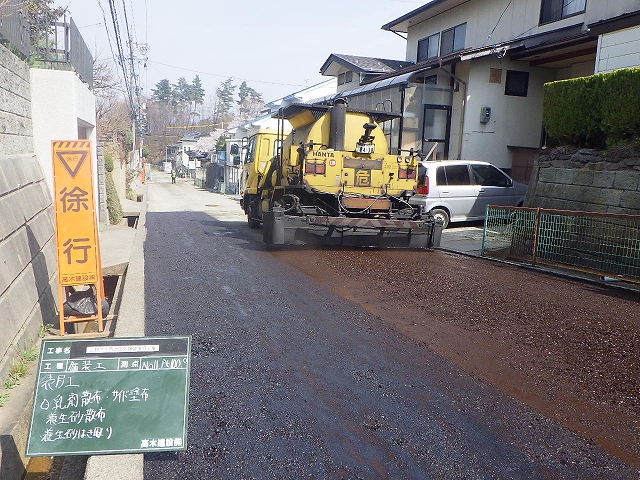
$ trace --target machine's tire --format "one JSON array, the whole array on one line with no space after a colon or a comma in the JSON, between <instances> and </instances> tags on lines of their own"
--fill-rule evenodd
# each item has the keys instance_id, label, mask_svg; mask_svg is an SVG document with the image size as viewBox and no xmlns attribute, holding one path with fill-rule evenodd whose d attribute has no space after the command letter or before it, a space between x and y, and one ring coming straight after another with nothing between
<instances>
[{"instance_id":1,"label":"machine's tire","mask_svg":"<svg viewBox=\"0 0 640 480\"><path fill-rule=\"evenodd\" d=\"M433 217L437 220L441 220L443 224L443 229L447 228L450 222L450 218L448 213L445 209L435 208L430 211L430 212Z\"/></svg>"},{"instance_id":2,"label":"machine's tire","mask_svg":"<svg viewBox=\"0 0 640 480\"><path fill-rule=\"evenodd\" d=\"M247 221L249 228L250 228L254 229L259 228L261 222L260 221L255 219L255 205L252 201L247 204Z\"/></svg>"},{"instance_id":3,"label":"machine's tire","mask_svg":"<svg viewBox=\"0 0 640 480\"><path fill-rule=\"evenodd\" d=\"M260 222L254 219L252 219L248 214L247 217L247 221L249 228L255 229L260 227Z\"/></svg>"}]
</instances>

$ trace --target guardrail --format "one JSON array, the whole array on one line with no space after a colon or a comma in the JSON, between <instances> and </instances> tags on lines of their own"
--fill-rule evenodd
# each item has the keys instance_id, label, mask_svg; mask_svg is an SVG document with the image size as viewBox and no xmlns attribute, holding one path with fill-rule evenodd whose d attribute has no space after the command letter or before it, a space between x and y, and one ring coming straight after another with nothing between
<instances>
[{"instance_id":1,"label":"guardrail","mask_svg":"<svg viewBox=\"0 0 640 480\"><path fill-rule=\"evenodd\" d=\"M606 277L612 277L634 282L640 282L640 216L519 207L487 206L486 213L481 255L515 259L533 264L543 264L562 267Z\"/></svg>"},{"instance_id":2,"label":"guardrail","mask_svg":"<svg viewBox=\"0 0 640 480\"><path fill-rule=\"evenodd\" d=\"M29 19L21 2L12 2L5 5L0 5L0 42L7 43L26 58L31 56L34 67L61 70L73 70L91 90L93 86L93 58L84 40L72 18L66 18L61 22L55 22L38 36L39 40L37 45L31 45Z\"/></svg>"},{"instance_id":3,"label":"guardrail","mask_svg":"<svg viewBox=\"0 0 640 480\"><path fill-rule=\"evenodd\" d=\"M73 19L70 17L67 23L66 19L62 22L57 22L53 24L53 29L35 50L37 58L42 64L43 67L61 70L71 70L75 71L82 81L86 83L91 90L93 87L93 59L91 54Z\"/></svg>"},{"instance_id":4,"label":"guardrail","mask_svg":"<svg viewBox=\"0 0 640 480\"><path fill-rule=\"evenodd\" d=\"M28 57L30 52L30 46L29 21L21 3L12 3L0 6L0 39L8 42L25 57Z\"/></svg>"}]
</instances>

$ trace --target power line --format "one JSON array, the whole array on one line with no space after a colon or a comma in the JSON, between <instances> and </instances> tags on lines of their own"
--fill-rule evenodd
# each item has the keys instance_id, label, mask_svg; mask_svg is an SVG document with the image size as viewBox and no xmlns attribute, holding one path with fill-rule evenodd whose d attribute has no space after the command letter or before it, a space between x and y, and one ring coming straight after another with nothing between
<instances>
[{"instance_id":1,"label":"power line","mask_svg":"<svg viewBox=\"0 0 640 480\"><path fill-rule=\"evenodd\" d=\"M499 17L495 25L485 41L483 45L484 46L488 40L490 40L498 25L501 20L512 2L512 0L509 0L508 4L506 6Z\"/></svg>"},{"instance_id":2,"label":"power line","mask_svg":"<svg viewBox=\"0 0 640 480\"><path fill-rule=\"evenodd\" d=\"M134 107L134 118L138 119L141 109L140 92L140 88L138 85L138 76L135 70L134 53L133 48L134 44L128 19L127 10L125 0L123 0L122 3L123 11L125 22L126 36L129 48L129 53L130 73L132 85L131 87L132 91L132 95L136 101Z\"/></svg>"}]
</instances>

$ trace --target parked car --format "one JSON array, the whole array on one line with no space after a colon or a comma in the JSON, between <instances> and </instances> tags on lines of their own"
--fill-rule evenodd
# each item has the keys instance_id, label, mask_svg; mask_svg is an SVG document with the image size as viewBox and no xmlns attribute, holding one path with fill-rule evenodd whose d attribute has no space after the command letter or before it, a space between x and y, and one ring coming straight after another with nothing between
<instances>
[{"instance_id":1,"label":"parked car","mask_svg":"<svg viewBox=\"0 0 640 480\"><path fill-rule=\"evenodd\" d=\"M438 219L442 221L444 229L452 222L479 220L484 220L486 205L522 206L527 189L526 185L514 181L506 173L488 162L465 160L446 160L444 161L429 161L421 162L419 168L417 194L412 197L410 202L414 204L421 204L424 211L429 211Z\"/></svg>"}]
</instances>

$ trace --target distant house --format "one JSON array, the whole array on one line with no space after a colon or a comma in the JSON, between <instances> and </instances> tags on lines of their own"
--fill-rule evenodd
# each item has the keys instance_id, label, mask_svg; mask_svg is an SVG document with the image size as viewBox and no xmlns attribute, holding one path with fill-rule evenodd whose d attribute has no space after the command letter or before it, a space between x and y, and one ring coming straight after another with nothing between
<instances>
[{"instance_id":1,"label":"distant house","mask_svg":"<svg viewBox=\"0 0 640 480\"><path fill-rule=\"evenodd\" d=\"M392 73L400 69L413 65L413 62L374 58L349 55L335 54L331 54L320 69L320 74L328 76L332 76L337 78L337 91L341 92L356 88L363 84L371 81L380 75Z\"/></svg>"},{"instance_id":2,"label":"distant house","mask_svg":"<svg viewBox=\"0 0 640 480\"><path fill-rule=\"evenodd\" d=\"M190 170L196 169L195 160L195 153L197 150L197 143L198 139L192 136L186 136L181 138L177 144L175 164L176 168L184 168Z\"/></svg>"},{"instance_id":3,"label":"distant house","mask_svg":"<svg viewBox=\"0 0 640 480\"><path fill-rule=\"evenodd\" d=\"M383 103L404 116L392 126L389 137L395 150L417 149L425 153L436 147L438 157L486 160L508 170L519 180L528 181L529 168L544 139L542 124L542 93L543 83L640 65L640 6L638 0L599 1L595 0L534 0L508 2L501 0L434 0L384 25L382 29L407 37L405 65L375 76L357 70L357 64L368 65L367 61L359 57L332 54L322 67L323 74L337 77L349 71L363 73L358 80L344 83L339 95L347 97L352 108L374 109Z\"/></svg>"}]
</instances>

